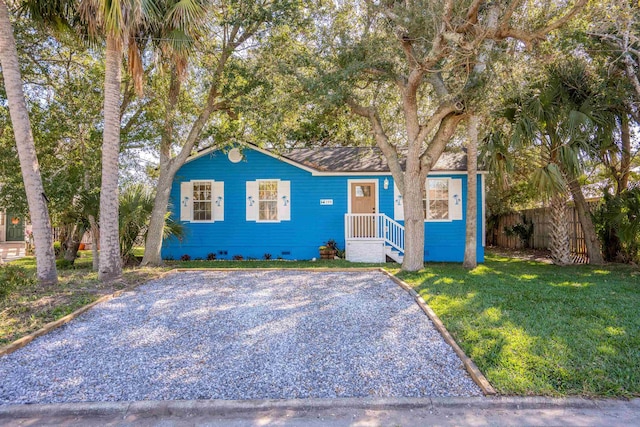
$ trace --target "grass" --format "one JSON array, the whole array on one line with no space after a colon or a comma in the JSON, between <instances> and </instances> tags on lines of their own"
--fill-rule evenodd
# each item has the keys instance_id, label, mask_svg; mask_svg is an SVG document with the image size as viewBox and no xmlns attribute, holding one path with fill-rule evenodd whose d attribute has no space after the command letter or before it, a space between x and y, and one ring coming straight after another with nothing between
<instances>
[{"instance_id":1,"label":"grass","mask_svg":"<svg viewBox=\"0 0 640 427\"><path fill-rule=\"evenodd\" d=\"M495 388L502 394L524 395L630 397L640 395L640 270L624 265L559 267L544 263L514 259L488 254L486 262L469 272L457 264L431 264L419 272L397 274L404 280L413 285L437 314L462 348L471 357Z\"/></svg>"},{"instance_id":2,"label":"grass","mask_svg":"<svg viewBox=\"0 0 640 427\"><path fill-rule=\"evenodd\" d=\"M5 345L11 342L39 329L47 323L54 321L103 296L124 288L142 283L160 274L165 268L142 268L125 270L121 280L105 283L98 281L97 273L92 271L92 260L90 251L80 251L80 257L75 262L74 268L58 269L59 284L51 286L33 285L14 290L7 298L0 300L0 346ZM15 261L10 264L21 266L35 276L35 257L26 257Z\"/></svg>"}]
</instances>

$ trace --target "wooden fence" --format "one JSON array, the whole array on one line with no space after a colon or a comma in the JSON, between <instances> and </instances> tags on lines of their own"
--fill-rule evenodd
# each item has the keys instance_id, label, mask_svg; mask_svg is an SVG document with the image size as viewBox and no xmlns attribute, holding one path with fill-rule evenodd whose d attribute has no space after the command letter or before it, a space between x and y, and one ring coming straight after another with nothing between
<instances>
[{"instance_id":1,"label":"wooden fence","mask_svg":"<svg viewBox=\"0 0 640 427\"><path fill-rule=\"evenodd\" d=\"M87 230L84 234L81 243L85 244L85 248L89 249L91 248L92 241L91 230ZM57 227L53 227L52 229L53 237L53 241L59 241L61 232L61 228Z\"/></svg>"},{"instance_id":2,"label":"wooden fence","mask_svg":"<svg viewBox=\"0 0 640 427\"><path fill-rule=\"evenodd\" d=\"M498 218L488 227L487 234L487 244L504 248L517 249L525 247L518 235L508 235L505 230L517 224L523 223L523 216L529 221L533 223L533 233L530 240L530 247L534 249L548 249L550 244L549 233L551 218L550 207L530 209L503 215ZM587 262L587 253L583 231L575 207L568 206L569 223L570 245L571 252L575 262Z\"/></svg>"}]
</instances>

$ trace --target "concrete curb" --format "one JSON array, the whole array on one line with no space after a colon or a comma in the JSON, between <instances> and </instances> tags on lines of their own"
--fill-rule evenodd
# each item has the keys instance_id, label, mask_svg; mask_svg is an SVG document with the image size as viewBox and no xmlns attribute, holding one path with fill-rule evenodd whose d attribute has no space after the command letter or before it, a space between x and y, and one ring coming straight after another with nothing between
<instances>
[{"instance_id":1,"label":"concrete curb","mask_svg":"<svg viewBox=\"0 0 640 427\"><path fill-rule=\"evenodd\" d=\"M0 406L0 419L8 419L27 418L45 414L50 417L86 416L95 417L119 416L123 417L138 414L182 417L196 415L220 415L243 414L274 410L290 410L295 411L349 409L378 410L395 410L424 408L429 409L524 410L535 410L563 408L568 409L598 409L604 405L623 402L635 407L640 401L606 400L595 400L579 398L511 397L492 397L448 398L333 398L278 400L201 400L167 401L109 402L20 405Z\"/></svg>"},{"instance_id":2,"label":"concrete curb","mask_svg":"<svg viewBox=\"0 0 640 427\"><path fill-rule=\"evenodd\" d=\"M92 302L57 320L46 324L41 328L0 348L0 357L7 355L25 346L37 338L46 334L78 317L95 306L101 303L115 298L123 294L123 293L131 291L145 282L132 286L130 286L124 289L119 290L111 294L105 295ZM159 275L157 279L163 278L170 274L176 273L177 269L173 269Z\"/></svg>"},{"instance_id":3,"label":"concrete curb","mask_svg":"<svg viewBox=\"0 0 640 427\"><path fill-rule=\"evenodd\" d=\"M446 342L450 345L461 360L465 368L474 381L481 389L484 395L490 396L498 394L472 360L465 353L453 338L437 315L427 304L421 296L408 284L382 268L378 269L385 274L393 281L410 294L421 309L427 315Z\"/></svg>"}]
</instances>

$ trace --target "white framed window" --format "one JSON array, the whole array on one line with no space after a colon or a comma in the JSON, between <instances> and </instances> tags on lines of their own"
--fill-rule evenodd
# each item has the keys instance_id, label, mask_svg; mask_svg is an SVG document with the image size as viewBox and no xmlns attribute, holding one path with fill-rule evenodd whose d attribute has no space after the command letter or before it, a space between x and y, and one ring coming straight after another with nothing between
<instances>
[{"instance_id":1,"label":"white framed window","mask_svg":"<svg viewBox=\"0 0 640 427\"><path fill-rule=\"evenodd\" d=\"M278 221L278 181L274 180L263 180L258 182L258 221Z\"/></svg>"},{"instance_id":2,"label":"white framed window","mask_svg":"<svg viewBox=\"0 0 640 427\"><path fill-rule=\"evenodd\" d=\"M258 179L260 180L246 182L246 220L260 222L274 222L287 221L291 219L290 181L286 181L277 179Z\"/></svg>"},{"instance_id":3,"label":"white framed window","mask_svg":"<svg viewBox=\"0 0 640 427\"><path fill-rule=\"evenodd\" d=\"M193 222L202 221L212 221L212 181L193 181Z\"/></svg>"},{"instance_id":4,"label":"white framed window","mask_svg":"<svg viewBox=\"0 0 640 427\"><path fill-rule=\"evenodd\" d=\"M428 178L425 187L425 191L423 194L423 209L425 221L450 221L449 202L450 197L449 184L450 180L447 178Z\"/></svg>"},{"instance_id":5,"label":"white framed window","mask_svg":"<svg viewBox=\"0 0 640 427\"><path fill-rule=\"evenodd\" d=\"M194 180L181 182L180 187L181 191L180 214L180 220L188 222L212 222L224 220L224 182L209 180Z\"/></svg>"}]
</instances>

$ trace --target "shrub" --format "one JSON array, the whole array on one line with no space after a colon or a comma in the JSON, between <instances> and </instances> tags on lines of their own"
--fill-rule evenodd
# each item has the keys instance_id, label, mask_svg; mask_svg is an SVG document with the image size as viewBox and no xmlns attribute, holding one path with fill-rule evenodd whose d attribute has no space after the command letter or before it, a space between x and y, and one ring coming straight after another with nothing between
<instances>
[{"instance_id":1,"label":"shrub","mask_svg":"<svg viewBox=\"0 0 640 427\"><path fill-rule=\"evenodd\" d=\"M240 261L244 259L242 255L235 255L231 258L233 258L233 260Z\"/></svg>"},{"instance_id":2,"label":"shrub","mask_svg":"<svg viewBox=\"0 0 640 427\"><path fill-rule=\"evenodd\" d=\"M616 196L605 192L602 202L593 214L595 226L603 246L603 252L607 261L640 262L640 186L622 192Z\"/></svg>"},{"instance_id":3,"label":"shrub","mask_svg":"<svg viewBox=\"0 0 640 427\"><path fill-rule=\"evenodd\" d=\"M141 184L134 184L124 188L119 197L119 237L121 257L125 263L129 260L137 262L133 253L136 242L141 237L146 238L149 223L154 203L154 197L153 190ZM180 223L173 220L168 212L165 216L165 222L163 230L163 238L167 238L173 236L180 239L184 234L184 229Z\"/></svg>"},{"instance_id":4,"label":"shrub","mask_svg":"<svg viewBox=\"0 0 640 427\"><path fill-rule=\"evenodd\" d=\"M57 258L61 256L62 252L62 247L61 242L57 241L55 241L53 245L55 257Z\"/></svg>"},{"instance_id":5,"label":"shrub","mask_svg":"<svg viewBox=\"0 0 640 427\"><path fill-rule=\"evenodd\" d=\"M207 256L207 260L211 261L216 260L217 257L215 253L209 253Z\"/></svg>"},{"instance_id":6,"label":"shrub","mask_svg":"<svg viewBox=\"0 0 640 427\"><path fill-rule=\"evenodd\" d=\"M9 264L0 266L0 300L5 298L14 290L21 287L26 287L34 284L36 281L35 277L25 269L21 267Z\"/></svg>"},{"instance_id":7,"label":"shrub","mask_svg":"<svg viewBox=\"0 0 640 427\"><path fill-rule=\"evenodd\" d=\"M263 259L265 260L269 260L273 257L272 256L270 253L266 253L263 255Z\"/></svg>"},{"instance_id":8,"label":"shrub","mask_svg":"<svg viewBox=\"0 0 640 427\"><path fill-rule=\"evenodd\" d=\"M532 220L528 220L524 215L521 216L522 222L518 223L510 227L506 226L504 228L505 234L508 236L518 236L524 248L530 248L531 244L531 238L533 235L534 229L534 225Z\"/></svg>"},{"instance_id":9,"label":"shrub","mask_svg":"<svg viewBox=\"0 0 640 427\"><path fill-rule=\"evenodd\" d=\"M72 269L74 268L74 262L63 258L56 260L56 267L61 270Z\"/></svg>"},{"instance_id":10,"label":"shrub","mask_svg":"<svg viewBox=\"0 0 640 427\"><path fill-rule=\"evenodd\" d=\"M191 260L191 256L189 254L185 254L181 256L180 260L183 261L189 261Z\"/></svg>"}]
</instances>

